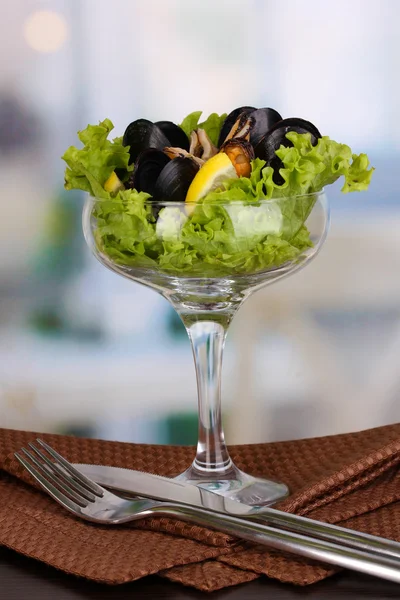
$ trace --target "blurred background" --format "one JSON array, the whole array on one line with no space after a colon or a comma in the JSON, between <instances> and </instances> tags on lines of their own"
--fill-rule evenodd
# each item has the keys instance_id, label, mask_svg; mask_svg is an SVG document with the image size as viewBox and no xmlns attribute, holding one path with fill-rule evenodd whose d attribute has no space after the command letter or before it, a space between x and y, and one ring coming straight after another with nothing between
<instances>
[{"instance_id":1,"label":"blurred background","mask_svg":"<svg viewBox=\"0 0 400 600\"><path fill-rule=\"evenodd\" d=\"M148 0L13 0L2 13L2 34L0 38L0 427L70 433L136 442L196 443L196 386L191 354L185 331L167 303L157 294L121 278L100 266L85 248L80 221L83 196L63 190L63 151L77 142L76 131L107 117L114 122L117 137L134 118L181 120L190 111L227 112L240 105L272 106L285 116L299 116L314 122L323 133L352 146L354 152L367 152L376 170L368 193L341 196L339 184L329 190L332 208L332 232L318 259L304 271L253 296L238 314L228 337L223 378L223 402L228 444L314 436L362 429L400 420L398 397L400 390L400 121L397 114L400 103L400 38L398 34L399 0L287 0L204 0L200 2Z\"/></svg>"}]
</instances>

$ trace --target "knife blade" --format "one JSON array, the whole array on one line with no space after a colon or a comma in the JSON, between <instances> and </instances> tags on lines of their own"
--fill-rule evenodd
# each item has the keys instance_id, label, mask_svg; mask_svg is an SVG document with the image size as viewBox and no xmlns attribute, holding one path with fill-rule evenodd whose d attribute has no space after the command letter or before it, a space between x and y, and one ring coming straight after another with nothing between
<instances>
[{"instance_id":1,"label":"knife blade","mask_svg":"<svg viewBox=\"0 0 400 600\"><path fill-rule=\"evenodd\" d=\"M106 487L115 491L133 496L140 496L190 505L218 512L227 513L237 516L245 516L257 513L257 509L199 487L158 475L141 472L118 467L82 464L74 464L76 468L89 478Z\"/></svg>"},{"instance_id":2,"label":"knife blade","mask_svg":"<svg viewBox=\"0 0 400 600\"><path fill-rule=\"evenodd\" d=\"M99 465L75 464L75 468L88 477L105 487L125 495L134 496L140 496L179 503L244 518L250 518L266 522L271 526L311 536L317 539L339 543L355 549L371 551L380 556L400 559L400 543L387 539L351 530L343 527L314 520L268 507L256 506L249 506L206 489L184 482L153 474L117 467Z\"/></svg>"}]
</instances>

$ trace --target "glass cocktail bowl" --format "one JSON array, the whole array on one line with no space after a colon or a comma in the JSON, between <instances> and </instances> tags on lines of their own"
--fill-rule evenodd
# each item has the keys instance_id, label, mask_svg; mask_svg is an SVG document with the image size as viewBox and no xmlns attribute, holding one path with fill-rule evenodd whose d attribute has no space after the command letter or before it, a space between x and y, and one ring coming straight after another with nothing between
<instances>
[{"instance_id":1,"label":"glass cocktail bowl","mask_svg":"<svg viewBox=\"0 0 400 600\"><path fill-rule=\"evenodd\" d=\"M325 192L306 195L248 202L236 200L190 205L184 202L158 202L145 198L128 204L118 198L112 201L87 197L83 214L83 227L86 241L97 259L110 270L155 290L169 301L182 319L191 341L197 378L198 398L198 444L193 464L177 479L201 486L245 504L259 506L272 504L289 493L287 486L242 472L232 462L225 443L221 417L221 374L223 350L229 325L240 306L251 294L265 286L298 271L317 255L325 239L329 224L329 210Z\"/></svg>"}]
</instances>

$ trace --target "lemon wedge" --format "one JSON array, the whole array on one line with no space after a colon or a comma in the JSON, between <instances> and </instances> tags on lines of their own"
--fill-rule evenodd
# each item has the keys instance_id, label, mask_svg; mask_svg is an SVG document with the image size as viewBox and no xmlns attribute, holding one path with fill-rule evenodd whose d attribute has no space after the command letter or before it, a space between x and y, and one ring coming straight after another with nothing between
<instances>
[{"instance_id":1,"label":"lemon wedge","mask_svg":"<svg viewBox=\"0 0 400 600\"><path fill-rule=\"evenodd\" d=\"M107 192L114 193L122 189L124 189L124 186L116 174L114 170L104 184L104 188Z\"/></svg>"},{"instance_id":2,"label":"lemon wedge","mask_svg":"<svg viewBox=\"0 0 400 600\"><path fill-rule=\"evenodd\" d=\"M186 197L186 203L195 203L210 192L218 188L224 180L237 177L236 170L227 154L220 152L205 162L198 172L195 176L188 190Z\"/></svg>"}]
</instances>

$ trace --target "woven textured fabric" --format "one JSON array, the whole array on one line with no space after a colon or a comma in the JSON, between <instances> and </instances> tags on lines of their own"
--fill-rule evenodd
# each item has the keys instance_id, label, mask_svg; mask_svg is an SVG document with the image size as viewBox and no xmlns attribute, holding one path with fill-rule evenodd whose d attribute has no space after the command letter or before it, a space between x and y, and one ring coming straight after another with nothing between
<instances>
[{"instance_id":1,"label":"woven textured fabric","mask_svg":"<svg viewBox=\"0 0 400 600\"><path fill-rule=\"evenodd\" d=\"M31 477L15 459L13 453L37 437L36 433L0 429L0 544L72 574L108 584L119 584L157 573L163 577L207 591L247 582L263 575L299 585L308 585L333 574L336 570L327 566L246 543L218 532L167 518L146 519L121 527L104 527L79 520L64 510L37 488ZM240 468L252 474L284 482L290 487L291 496L277 505L280 509L400 541L400 424L356 433L287 442L237 446L230 449L232 457ZM122 443L43 434L45 440L70 461L126 467L173 477L189 466L194 454L194 448Z\"/></svg>"}]
</instances>

